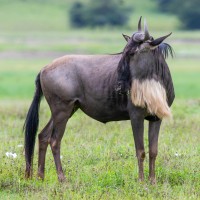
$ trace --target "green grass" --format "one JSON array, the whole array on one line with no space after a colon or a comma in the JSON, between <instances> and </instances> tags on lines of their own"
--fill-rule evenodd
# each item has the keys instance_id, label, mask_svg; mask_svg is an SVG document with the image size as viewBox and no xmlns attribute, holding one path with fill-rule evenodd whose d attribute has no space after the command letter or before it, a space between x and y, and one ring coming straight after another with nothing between
<instances>
[{"instance_id":1,"label":"green grass","mask_svg":"<svg viewBox=\"0 0 200 200\"><path fill-rule=\"evenodd\" d=\"M5 1L0 1L0 29L3 30L14 31L18 30L27 31L41 30L45 31L54 30L66 30L67 24L67 19L66 21L67 13L66 15L67 9L67 4L64 6L60 6L64 4L56 3L56 1L48 3L44 1L43 0L44 4L38 1L19 1L21 0L13 1L13 0L8 2L8 1L3 0ZM5 21L5 17L6 15L6 19Z\"/></svg>"},{"instance_id":2,"label":"green grass","mask_svg":"<svg viewBox=\"0 0 200 200\"><path fill-rule=\"evenodd\" d=\"M6 31L0 33L1 40L0 41L0 52L9 51L14 51L25 52L29 51L33 52L42 51L57 51L67 53L89 53L93 54L114 53L121 51L124 47L125 41L122 36L122 33L129 35L133 32L129 30L125 30L113 29L115 30L101 29L97 29L93 30L88 29L78 30L73 30L65 32L41 32L35 31L31 33L21 32L10 32ZM194 32L193 34L189 31L182 32L176 31L166 40L171 44L175 51L178 56L200 56L199 44L200 36L200 32L198 31ZM165 35L171 31L150 31L151 35L152 35L156 38Z\"/></svg>"},{"instance_id":3,"label":"green grass","mask_svg":"<svg viewBox=\"0 0 200 200\"><path fill-rule=\"evenodd\" d=\"M174 58L173 60L169 60L169 64L174 83L175 91L177 99L178 98L188 99L195 98L200 98L200 92L199 94L200 88L200 82L199 77L200 69L199 64L200 60L199 59L187 58L183 59L185 58L179 59L181 58Z\"/></svg>"},{"instance_id":4,"label":"green grass","mask_svg":"<svg viewBox=\"0 0 200 200\"><path fill-rule=\"evenodd\" d=\"M199 126L200 100L177 100L173 107L174 119L169 121L164 121L161 131L159 141L159 154L157 160L156 173L158 182L156 186L151 186L147 180L148 172L148 156L145 162L145 184L140 184L137 180L137 162L135 156L134 144L132 136L130 122L125 122L109 123L104 125L91 119L78 111L70 120L68 124L66 133L62 141L62 147L61 151L63 166L67 178L67 182L62 184L58 183L52 155L49 148L47 154L46 173L45 182L36 179L38 146L36 143L36 149L34 163L34 175L33 179L28 181L24 179L24 169L25 165L24 161L23 148L17 146L23 143L23 135L21 130L29 102L21 100L19 101L1 101L0 107L1 111L1 129L0 140L5 144L0 146L0 195L1 199L71 199L178 199L199 199L200 176L199 155L200 151L199 144L199 134L200 128ZM47 121L49 116L49 111L44 101L41 106L40 117L41 122L40 131ZM17 159L7 158L5 152L15 152L17 155ZM147 135L145 133L145 146L146 152L148 152Z\"/></svg>"}]
</instances>

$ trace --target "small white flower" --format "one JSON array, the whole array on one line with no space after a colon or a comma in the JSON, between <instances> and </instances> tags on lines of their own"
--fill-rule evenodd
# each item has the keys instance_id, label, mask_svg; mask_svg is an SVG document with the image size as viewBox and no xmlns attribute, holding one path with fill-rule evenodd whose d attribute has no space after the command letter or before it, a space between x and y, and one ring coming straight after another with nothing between
<instances>
[{"instance_id":1,"label":"small white flower","mask_svg":"<svg viewBox=\"0 0 200 200\"><path fill-rule=\"evenodd\" d=\"M61 155L60 158L61 159L64 157Z\"/></svg>"},{"instance_id":2,"label":"small white flower","mask_svg":"<svg viewBox=\"0 0 200 200\"><path fill-rule=\"evenodd\" d=\"M22 144L18 144L20 145L18 145L16 146L20 148L24 146Z\"/></svg>"},{"instance_id":3,"label":"small white flower","mask_svg":"<svg viewBox=\"0 0 200 200\"><path fill-rule=\"evenodd\" d=\"M10 152L6 152L6 156L10 158L16 158L17 156L17 154L15 153Z\"/></svg>"},{"instance_id":4,"label":"small white flower","mask_svg":"<svg viewBox=\"0 0 200 200\"><path fill-rule=\"evenodd\" d=\"M6 152L6 156L9 157L10 157L10 152Z\"/></svg>"},{"instance_id":5,"label":"small white flower","mask_svg":"<svg viewBox=\"0 0 200 200\"><path fill-rule=\"evenodd\" d=\"M14 152L12 155L13 158L16 158L17 156L16 152L15 154Z\"/></svg>"},{"instance_id":6,"label":"small white flower","mask_svg":"<svg viewBox=\"0 0 200 200\"><path fill-rule=\"evenodd\" d=\"M177 157L180 155L176 152L175 155Z\"/></svg>"}]
</instances>

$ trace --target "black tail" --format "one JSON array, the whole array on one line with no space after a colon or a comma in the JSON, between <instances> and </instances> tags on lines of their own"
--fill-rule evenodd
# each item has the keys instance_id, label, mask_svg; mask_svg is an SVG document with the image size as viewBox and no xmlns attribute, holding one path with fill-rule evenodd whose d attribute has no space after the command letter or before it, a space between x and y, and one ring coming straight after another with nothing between
<instances>
[{"instance_id":1,"label":"black tail","mask_svg":"<svg viewBox=\"0 0 200 200\"><path fill-rule=\"evenodd\" d=\"M35 85L36 85L35 94L31 105L27 114L26 119L24 124L25 140L25 151L26 169L26 176L27 178L31 176L33 155L34 151L35 142L36 134L38 129L39 121L39 111L40 103L43 93L41 88L40 79L40 73L39 73L36 78Z\"/></svg>"}]
</instances>

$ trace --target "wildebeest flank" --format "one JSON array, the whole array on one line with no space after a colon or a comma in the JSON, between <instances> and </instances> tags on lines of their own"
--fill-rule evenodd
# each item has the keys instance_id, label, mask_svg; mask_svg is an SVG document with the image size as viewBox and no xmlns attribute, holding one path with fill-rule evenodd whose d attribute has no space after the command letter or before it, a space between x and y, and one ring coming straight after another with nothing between
<instances>
[{"instance_id":1,"label":"wildebeest flank","mask_svg":"<svg viewBox=\"0 0 200 200\"><path fill-rule=\"evenodd\" d=\"M76 110L80 108L85 113L92 118L104 123L111 121L124 120L131 120L139 169L139 179L144 180L143 165L145 155L143 139L144 125L144 119L149 120L149 176L152 183L155 183L155 161L157 154L158 135L162 118L170 115L170 106L174 99L174 91L171 76L167 65L165 59L168 53L172 53L172 48L167 44L161 42L170 34L155 40L150 36L145 22L144 31L141 28L141 17L138 24L138 30L131 37L123 35L128 42L121 54L111 55L68 55L55 60L40 71L36 80L36 88L35 95L25 121L25 148L26 170L26 177L30 177L32 173L32 163L36 133L38 128L39 118L39 106L42 95L47 99L51 112L51 118L39 135L39 147L38 176L43 179L45 166L45 157L48 144L50 144L55 162L59 181L65 180L60 158L60 146L67 122Z\"/></svg>"}]
</instances>

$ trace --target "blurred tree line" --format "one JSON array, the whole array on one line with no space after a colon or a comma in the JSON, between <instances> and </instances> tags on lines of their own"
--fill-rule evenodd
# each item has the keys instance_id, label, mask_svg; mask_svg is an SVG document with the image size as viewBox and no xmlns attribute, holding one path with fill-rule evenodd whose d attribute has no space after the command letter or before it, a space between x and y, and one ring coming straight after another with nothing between
<instances>
[{"instance_id":1,"label":"blurred tree line","mask_svg":"<svg viewBox=\"0 0 200 200\"><path fill-rule=\"evenodd\" d=\"M128 21L129 16L133 8L128 7L123 0L88 0L84 1L78 0L80 1L73 2L69 12L70 16L70 22L72 26L77 27L83 27L88 26L92 27L109 25L114 26L118 26L125 25ZM188 29L200 29L200 0L151 0L156 2L158 6L158 9L162 12L170 13L177 16L181 22L183 28Z\"/></svg>"},{"instance_id":2,"label":"blurred tree line","mask_svg":"<svg viewBox=\"0 0 200 200\"><path fill-rule=\"evenodd\" d=\"M200 0L154 0L158 2L158 6L161 11L171 13L177 15L180 20L182 24L183 28L188 29L200 29Z\"/></svg>"},{"instance_id":3,"label":"blurred tree line","mask_svg":"<svg viewBox=\"0 0 200 200\"><path fill-rule=\"evenodd\" d=\"M93 0L89 0L84 3L80 1L76 2L73 3L70 10L70 21L72 25L72 26L77 27L92 26L90 27L101 26L109 25L114 26L118 26L125 25L128 20L131 9L124 4L122 0L99 0L95 1Z\"/></svg>"}]
</instances>

